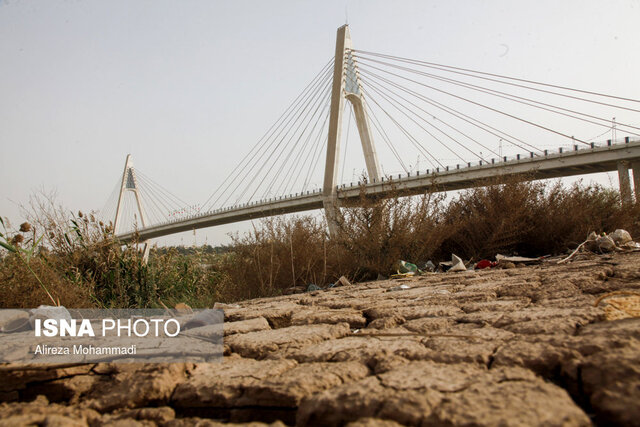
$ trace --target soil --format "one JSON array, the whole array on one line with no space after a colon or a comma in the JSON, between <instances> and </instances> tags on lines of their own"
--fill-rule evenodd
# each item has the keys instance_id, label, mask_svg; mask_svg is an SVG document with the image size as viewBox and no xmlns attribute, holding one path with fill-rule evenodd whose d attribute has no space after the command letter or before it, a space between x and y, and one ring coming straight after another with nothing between
<instances>
[{"instance_id":1,"label":"soil","mask_svg":"<svg viewBox=\"0 0 640 427\"><path fill-rule=\"evenodd\" d=\"M225 309L225 355L222 363L182 364L94 364L67 366L0 365L0 425L214 426L224 422L281 425L348 425L353 426L444 425L543 425L547 426L640 425L640 318L612 307L624 307L622 294L595 304L600 296L613 291L640 291L640 253L583 256L561 266L551 262L518 268L439 274L355 284L323 291L244 301L238 307Z\"/></svg>"}]
</instances>

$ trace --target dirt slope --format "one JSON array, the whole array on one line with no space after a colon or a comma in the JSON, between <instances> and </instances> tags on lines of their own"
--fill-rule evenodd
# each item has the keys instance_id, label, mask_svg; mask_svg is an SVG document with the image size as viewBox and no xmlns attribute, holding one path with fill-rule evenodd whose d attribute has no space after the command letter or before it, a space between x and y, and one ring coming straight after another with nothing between
<instances>
[{"instance_id":1,"label":"dirt slope","mask_svg":"<svg viewBox=\"0 0 640 427\"><path fill-rule=\"evenodd\" d=\"M0 425L161 425L165 426L218 425L212 420L238 422L258 421L304 425L566 425L640 425L640 318L605 321L605 312L612 317L612 303L593 306L598 297L613 290L640 290L640 253L594 256L565 265L546 264L514 269L423 276L415 278L365 283L324 291L242 302L240 308L225 309L225 362L210 364L103 364L66 367L0 366L0 420ZM392 290L404 284L410 289Z\"/></svg>"}]
</instances>

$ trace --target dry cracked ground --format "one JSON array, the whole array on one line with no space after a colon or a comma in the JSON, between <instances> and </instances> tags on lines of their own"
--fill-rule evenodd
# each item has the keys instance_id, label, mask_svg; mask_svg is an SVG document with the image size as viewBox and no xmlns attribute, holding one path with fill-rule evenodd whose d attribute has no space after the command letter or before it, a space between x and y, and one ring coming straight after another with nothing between
<instances>
[{"instance_id":1,"label":"dry cracked ground","mask_svg":"<svg viewBox=\"0 0 640 427\"><path fill-rule=\"evenodd\" d=\"M238 307L225 310L225 355L223 363L195 364L98 364L67 366L0 365L0 425L208 426L223 423L372 426L419 425L451 426L464 425L640 425L640 318L610 320L613 303L594 304L598 297L613 291L640 291L640 253L590 257L562 265L550 263L513 269L430 275L403 279L356 284L331 290L246 301ZM404 284L408 289L392 290Z\"/></svg>"}]
</instances>

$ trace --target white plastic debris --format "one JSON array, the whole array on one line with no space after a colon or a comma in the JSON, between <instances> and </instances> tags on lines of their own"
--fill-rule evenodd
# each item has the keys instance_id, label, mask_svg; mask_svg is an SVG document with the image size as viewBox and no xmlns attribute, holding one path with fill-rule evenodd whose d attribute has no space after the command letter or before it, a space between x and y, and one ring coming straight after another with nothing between
<instances>
[{"instance_id":1,"label":"white plastic debris","mask_svg":"<svg viewBox=\"0 0 640 427\"><path fill-rule=\"evenodd\" d=\"M585 249L592 252L596 252L598 250L598 246L596 242L599 236L594 232L593 231L587 236L587 240L580 245L574 252L571 256L573 256L581 247L583 244Z\"/></svg>"},{"instance_id":2,"label":"white plastic debris","mask_svg":"<svg viewBox=\"0 0 640 427\"><path fill-rule=\"evenodd\" d=\"M624 249L628 249L635 250L640 249L640 243L634 241L629 241L619 246Z\"/></svg>"},{"instance_id":3,"label":"white plastic debris","mask_svg":"<svg viewBox=\"0 0 640 427\"><path fill-rule=\"evenodd\" d=\"M216 309L230 309L241 308L241 306L237 304L228 304L224 303L216 302L213 308Z\"/></svg>"},{"instance_id":4,"label":"white plastic debris","mask_svg":"<svg viewBox=\"0 0 640 427\"><path fill-rule=\"evenodd\" d=\"M411 287L405 284L402 285L388 289L388 292L397 291L406 290L411 288Z\"/></svg>"},{"instance_id":5,"label":"white plastic debris","mask_svg":"<svg viewBox=\"0 0 640 427\"><path fill-rule=\"evenodd\" d=\"M507 256L499 254L498 253L495 257L496 261L509 262L517 263L518 262L537 262L541 261L541 258L534 258L518 256Z\"/></svg>"},{"instance_id":6,"label":"white plastic debris","mask_svg":"<svg viewBox=\"0 0 640 427\"><path fill-rule=\"evenodd\" d=\"M450 269L447 271L456 272L461 271L465 271L467 270L465 265L461 258L454 254L452 254L452 265Z\"/></svg>"},{"instance_id":7,"label":"white plastic debris","mask_svg":"<svg viewBox=\"0 0 640 427\"><path fill-rule=\"evenodd\" d=\"M430 259L428 262L427 260L426 266L425 266L428 271L433 272L436 270L436 266Z\"/></svg>"},{"instance_id":8,"label":"white plastic debris","mask_svg":"<svg viewBox=\"0 0 640 427\"><path fill-rule=\"evenodd\" d=\"M631 237L630 233L623 229L616 229L613 233L609 234L609 237L614 241L616 245L620 246L623 245L628 242L632 241L632 237Z\"/></svg>"},{"instance_id":9,"label":"white plastic debris","mask_svg":"<svg viewBox=\"0 0 640 427\"><path fill-rule=\"evenodd\" d=\"M596 239L596 243L598 248L601 252L610 252L615 250L616 246L616 244L612 238L608 236L604 235L605 236L601 236Z\"/></svg>"},{"instance_id":10,"label":"white plastic debris","mask_svg":"<svg viewBox=\"0 0 640 427\"><path fill-rule=\"evenodd\" d=\"M344 286L350 286L351 284L349 280L344 276L341 276L338 280L338 281L333 284L335 286L333 287Z\"/></svg>"}]
</instances>

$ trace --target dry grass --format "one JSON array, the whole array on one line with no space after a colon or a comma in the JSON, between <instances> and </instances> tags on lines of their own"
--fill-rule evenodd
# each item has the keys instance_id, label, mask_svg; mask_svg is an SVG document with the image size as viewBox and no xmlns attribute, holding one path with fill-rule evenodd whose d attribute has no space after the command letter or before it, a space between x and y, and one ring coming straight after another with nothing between
<instances>
[{"instance_id":1,"label":"dry grass","mask_svg":"<svg viewBox=\"0 0 640 427\"><path fill-rule=\"evenodd\" d=\"M327 236L325 223L309 215L285 220L281 218L270 218L261 222L260 226L244 236L233 236L232 252L220 258L218 268L231 278L236 285L231 292L232 299L242 299L279 293L282 289L296 284L325 283L328 279L327 265L335 265L337 261L336 253Z\"/></svg>"},{"instance_id":2,"label":"dry grass","mask_svg":"<svg viewBox=\"0 0 640 427\"><path fill-rule=\"evenodd\" d=\"M444 223L451 227L451 234L443 243L439 256L445 257L452 252L465 257L485 258L494 256L498 252L504 252L535 256L561 253L583 241L590 231L610 232L618 228L626 228L637 237L639 231L638 216L638 206L622 209L618 192L598 186L584 186L577 184L568 188L559 183L510 181L505 183L493 183L489 186L473 188L464 192L448 206L443 216Z\"/></svg>"},{"instance_id":3,"label":"dry grass","mask_svg":"<svg viewBox=\"0 0 640 427\"><path fill-rule=\"evenodd\" d=\"M137 308L156 307L184 302L196 306L209 306L222 299L221 289L229 282L216 271L210 271L208 258L201 251L189 256L179 255L176 250L166 251L161 255L153 250L148 265L143 262L141 253L136 242L123 247L112 238L112 225L102 223L91 214L71 214L56 204L53 197L39 196L32 199L31 208L28 212L29 232L17 230L5 234L7 241L13 243L17 251L0 253L0 307L33 307L43 304L53 304L39 282L42 282L55 301L68 307L130 307ZM26 264L21 256L23 250L32 253Z\"/></svg>"},{"instance_id":4,"label":"dry grass","mask_svg":"<svg viewBox=\"0 0 640 427\"><path fill-rule=\"evenodd\" d=\"M368 280L394 272L396 262L401 259L417 263L450 259L452 252L466 259L494 258L497 253L533 256L564 253L584 240L590 231L609 232L623 227L636 236L640 236L639 205L622 209L618 192L601 187L576 185L566 188L559 183L511 180L488 182L483 186L465 190L449 202L441 195L428 193L421 197L372 200L362 197L356 205L342 208L343 219L339 225L339 235L333 239L329 238L324 221L310 216L295 217L289 220L266 220L246 236L236 237L229 263L219 266L232 280L238 291L234 299L276 294L293 285L307 285L311 283L323 286L333 282L342 275L357 281Z\"/></svg>"}]
</instances>

